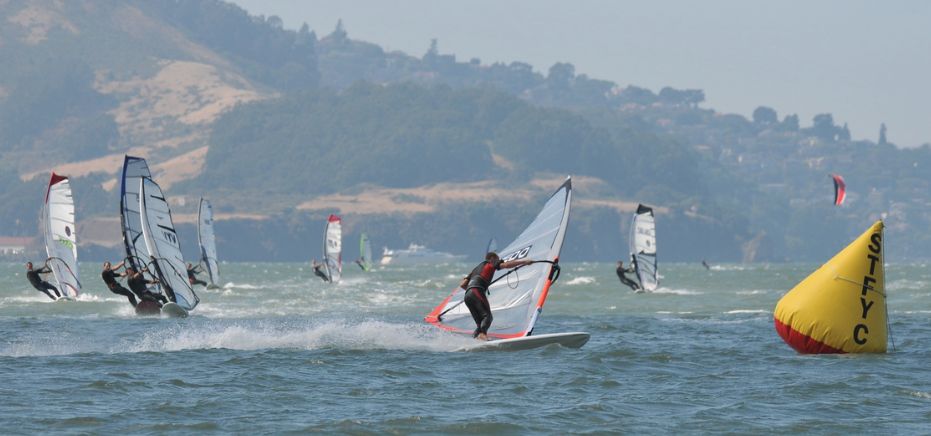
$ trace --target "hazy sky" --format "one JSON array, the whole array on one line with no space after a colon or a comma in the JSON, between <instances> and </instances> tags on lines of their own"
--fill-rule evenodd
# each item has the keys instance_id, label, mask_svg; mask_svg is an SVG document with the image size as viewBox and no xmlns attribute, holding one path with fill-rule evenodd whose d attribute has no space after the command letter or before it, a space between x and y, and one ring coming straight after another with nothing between
<instances>
[{"instance_id":1,"label":"hazy sky","mask_svg":"<svg viewBox=\"0 0 931 436\"><path fill-rule=\"evenodd\" d=\"M774 107L781 116L797 112L806 127L816 113L831 112L837 124L848 123L854 138L877 140L880 122L887 123L889 140L903 147L931 143L931 1L898 1L886 2L839 0L821 1L624 1L484 0L456 1L422 0L387 1L383 0L234 0L253 14L278 15L290 29L306 22L321 37L331 32L340 17L351 38L374 42L386 48L420 56L427 50L430 38L438 38L440 53L453 53L462 61L478 56L483 63L524 61L545 73L554 62L572 62L578 72L624 85L633 84L657 91L664 86L704 89L707 101L702 106L749 116L759 104Z\"/></svg>"}]
</instances>

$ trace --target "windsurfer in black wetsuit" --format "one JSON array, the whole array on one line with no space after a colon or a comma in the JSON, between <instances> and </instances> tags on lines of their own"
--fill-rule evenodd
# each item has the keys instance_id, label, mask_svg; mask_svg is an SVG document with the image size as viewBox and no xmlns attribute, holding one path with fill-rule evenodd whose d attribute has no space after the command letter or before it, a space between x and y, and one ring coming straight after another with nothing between
<instances>
[{"instance_id":1,"label":"windsurfer in black wetsuit","mask_svg":"<svg viewBox=\"0 0 931 436\"><path fill-rule=\"evenodd\" d=\"M313 270L315 275L319 277L326 282L330 282L329 278L326 273L322 270L323 264L318 263L316 259L312 259L312 264Z\"/></svg>"},{"instance_id":2,"label":"windsurfer in black wetsuit","mask_svg":"<svg viewBox=\"0 0 931 436\"><path fill-rule=\"evenodd\" d=\"M150 284L157 284L159 280L147 280L141 272L136 271L130 267L126 267L127 280L127 284L132 292L139 298L140 302L145 301L149 301L156 302L161 308L161 305L168 302L168 299L163 295L154 293L148 290L147 285Z\"/></svg>"},{"instance_id":3,"label":"windsurfer in black wetsuit","mask_svg":"<svg viewBox=\"0 0 931 436\"><path fill-rule=\"evenodd\" d=\"M37 270L33 269L33 265L32 262L26 262L26 276L32 286L37 290L47 295L50 299L55 300L61 298L61 294L54 286L43 280L40 276L40 274L46 274L52 272L47 263L41 268ZM54 291L54 297L49 290Z\"/></svg>"},{"instance_id":4,"label":"windsurfer in black wetsuit","mask_svg":"<svg viewBox=\"0 0 931 436\"><path fill-rule=\"evenodd\" d=\"M703 259L701 263L703 264L701 265L707 269L705 270L710 270L711 268L709 264Z\"/></svg>"},{"instance_id":5,"label":"windsurfer in black wetsuit","mask_svg":"<svg viewBox=\"0 0 931 436\"><path fill-rule=\"evenodd\" d=\"M623 262L619 260L617 263L616 273L622 284L623 284L629 287L633 290L639 290L640 286L634 281L626 277L626 273L634 273L635 271L633 267L625 268Z\"/></svg>"},{"instance_id":6,"label":"windsurfer in black wetsuit","mask_svg":"<svg viewBox=\"0 0 931 436\"><path fill-rule=\"evenodd\" d=\"M502 269L510 269L534 263L530 259L502 262L496 253L490 252L485 255L485 260L476 266L460 283L460 287L466 290L464 300L477 326L473 334L474 337L480 340L488 340L487 332L493 320L490 305L488 301L488 288L491 284L495 271Z\"/></svg>"},{"instance_id":7,"label":"windsurfer in black wetsuit","mask_svg":"<svg viewBox=\"0 0 931 436\"><path fill-rule=\"evenodd\" d=\"M135 295L129 290L119 284L116 277L127 277L129 269L128 267L123 273L118 273L117 271L125 266L125 261L121 261L115 267L111 265L111 262L104 262L101 275L102 279L112 293L127 297L130 303L133 307L137 307L137 301Z\"/></svg>"},{"instance_id":8,"label":"windsurfer in black wetsuit","mask_svg":"<svg viewBox=\"0 0 931 436\"><path fill-rule=\"evenodd\" d=\"M191 263L187 263L186 267L188 279L192 287L196 285L200 285L207 286L207 282L198 279L196 275L197 272L202 272L200 265L195 267Z\"/></svg>"},{"instance_id":9,"label":"windsurfer in black wetsuit","mask_svg":"<svg viewBox=\"0 0 931 436\"><path fill-rule=\"evenodd\" d=\"M362 258L360 258L355 260L355 262L364 272L366 269Z\"/></svg>"}]
</instances>

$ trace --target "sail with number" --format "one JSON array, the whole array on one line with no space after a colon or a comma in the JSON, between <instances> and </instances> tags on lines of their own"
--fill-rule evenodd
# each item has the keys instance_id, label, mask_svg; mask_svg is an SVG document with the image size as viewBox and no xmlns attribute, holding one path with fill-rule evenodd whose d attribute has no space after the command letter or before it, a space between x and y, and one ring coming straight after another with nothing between
<instances>
[{"instance_id":1,"label":"sail with number","mask_svg":"<svg viewBox=\"0 0 931 436\"><path fill-rule=\"evenodd\" d=\"M126 155L124 161L121 178L121 193L120 212L124 246L126 253L128 265L140 272L148 263L149 253L143 238L141 216L139 211L140 199L140 183L142 179L152 177L145 159Z\"/></svg>"},{"instance_id":2,"label":"sail with number","mask_svg":"<svg viewBox=\"0 0 931 436\"><path fill-rule=\"evenodd\" d=\"M499 280L490 286L488 299L493 315L493 321L488 332L489 337L500 339L530 336L541 312L551 286L558 277L558 262L569 219L571 200L571 178L567 180L548 200L535 218L517 238L500 251L500 258L504 261L527 259L542 261L511 271L497 271L493 280ZM448 331L471 334L475 328L475 323L467 307L463 302L465 290L460 288L455 290L425 317L425 321Z\"/></svg>"},{"instance_id":3,"label":"sail with number","mask_svg":"<svg viewBox=\"0 0 931 436\"><path fill-rule=\"evenodd\" d=\"M328 218L324 238L324 256L326 271L331 283L335 283L339 281L341 277L342 268L341 253L341 217L331 214Z\"/></svg>"},{"instance_id":4,"label":"sail with number","mask_svg":"<svg viewBox=\"0 0 931 436\"><path fill-rule=\"evenodd\" d=\"M211 204L207 199L201 198L200 201L198 217L198 239L201 255L201 264L209 276L209 286L218 286L219 280L219 270L215 239L213 213Z\"/></svg>"},{"instance_id":5,"label":"sail with number","mask_svg":"<svg viewBox=\"0 0 931 436\"><path fill-rule=\"evenodd\" d=\"M370 241L366 233L362 233L360 239L360 252L361 264L364 271L371 271L373 266L372 251Z\"/></svg>"},{"instance_id":6,"label":"sail with number","mask_svg":"<svg viewBox=\"0 0 931 436\"><path fill-rule=\"evenodd\" d=\"M655 290L658 286L657 260L655 226L655 221L653 209L640 203L633 219L631 226L629 242L630 246L630 252L637 276L641 286L644 290L651 291Z\"/></svg>"},{"instance_id":7,"label":"sail with number","mask_svg":"<svg viewBox=\"0 0 931 436\"><path fill-rule=\"evenodd\" d=\"M44 222L45 245L48 257L47 264L51 269L58 284L57 288L66 297L75 298L80 293L81 285L78 276L74 204L69 179L52 172L45 197Z\"/></svg>"},{"instance_id":8,"label":"sail with number","mask_svg":"<svg viewBox=\"0 0 931 436\"><path fill-rule=\"evenodd\" d=\"M172 221L170 209L166 199L159 185L148 177L142 177L139 183L139 211L141 219L141 227L146 248L152 257L149 268L158 278L160 282L159 286L168 298L186 310L192 310L199 303L199 299L192 289L187 277L185 262L182 255L179 238Z\"/></svg>"}]
</instances>

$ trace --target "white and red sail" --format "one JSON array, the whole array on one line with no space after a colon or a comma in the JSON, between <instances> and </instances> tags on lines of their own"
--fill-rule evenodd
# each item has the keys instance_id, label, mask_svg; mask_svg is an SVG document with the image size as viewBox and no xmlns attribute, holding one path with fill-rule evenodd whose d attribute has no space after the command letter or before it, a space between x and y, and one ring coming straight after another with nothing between
<instances>
[{"instance_id":1,"label":"white and red sail","mask_svg":"<svg viewBox=\"0 0 931 436\"><path fill-rule=\"evenodd\" d=\"M833 178L835 196L834 194L834 205L839 206L843 204L845 200L846 196L846 185L843 177L837 174L831 174L832 180Z\"/></svg>"}]
</instances>

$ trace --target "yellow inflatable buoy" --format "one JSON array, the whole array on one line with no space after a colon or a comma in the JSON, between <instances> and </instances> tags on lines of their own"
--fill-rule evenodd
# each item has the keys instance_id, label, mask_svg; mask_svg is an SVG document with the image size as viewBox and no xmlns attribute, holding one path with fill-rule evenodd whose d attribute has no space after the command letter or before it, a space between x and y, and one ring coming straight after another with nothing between
<instances>
[{"instance_id":1,"label":"yellow inflatable buoy","mask_svg":"<svg viewBox=\"0 0 931 436\"><path fill-rule=\"evenodd\" d=\"M883 353L887 351L887 316L884 285L883 222L878 220L867 231L783 296L776 306L774 313L775 328L784 341L800 353Z\"/></svg>"}]
</instances>

